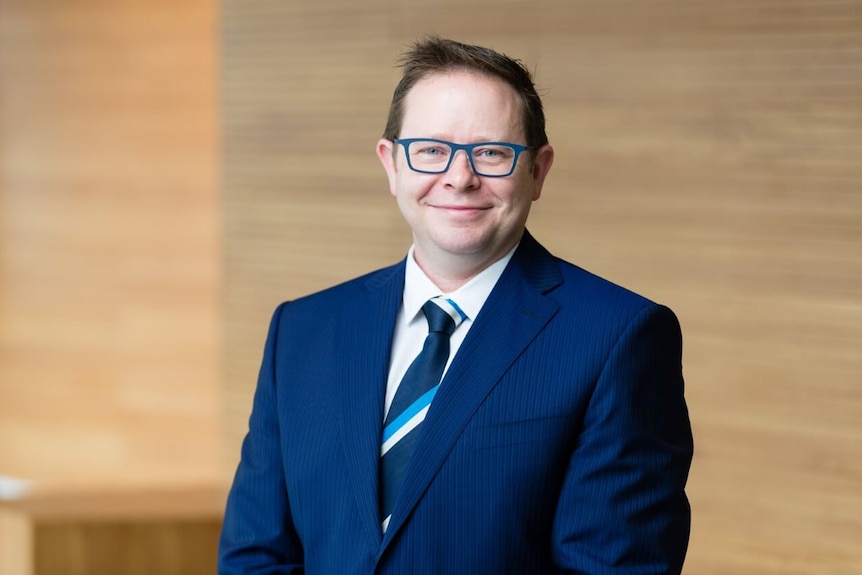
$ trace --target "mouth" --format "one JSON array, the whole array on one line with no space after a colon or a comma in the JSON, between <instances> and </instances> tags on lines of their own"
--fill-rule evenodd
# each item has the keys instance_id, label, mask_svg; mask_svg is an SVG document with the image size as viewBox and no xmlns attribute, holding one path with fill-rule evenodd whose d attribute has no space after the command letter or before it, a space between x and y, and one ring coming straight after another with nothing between
<instances>
[{"instance_id":1,"label":"mouth","mask_svg":"<svg viewBox=\"0 0 862 575\"><path fill-rule=\"evenodd\" d=\"M449 205L432 205L433 208L456 214L478 213L490 209L490 207L482 206L471 206Z\"/></svg>"}]
</instances>

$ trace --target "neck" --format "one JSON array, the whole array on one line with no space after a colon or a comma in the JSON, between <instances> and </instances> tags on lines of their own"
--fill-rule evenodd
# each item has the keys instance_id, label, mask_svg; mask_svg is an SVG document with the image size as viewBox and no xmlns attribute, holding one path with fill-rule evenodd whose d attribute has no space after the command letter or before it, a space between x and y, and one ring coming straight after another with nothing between
<instances>
[{"instance_id":1,"label":"neck","mask_svg":"<svg viewBox=\"0 0 862 575\"><path fill-rule=\"evenodd\" d=\"M417 263L430 280L440 289L442 293L451 293L457 290L482 271L483 268L477 271L462 274L457 272L445 273L437 273L427 268L417 259Z\"/></svg>"},{"instance_id":2,"label":"neck","mask_svg":"<svg viewBox=\"0 0 862 575\"><path fill-rule=\"evenodd\" d=\"M499 253L491 256L476 254L442 254L438 257L431 257L427 254L422 252L414 245L413 257L415 261L429 279L444 293L452 293L499 260L510 250L511 246Z\"/></svg>"}]
</instances>

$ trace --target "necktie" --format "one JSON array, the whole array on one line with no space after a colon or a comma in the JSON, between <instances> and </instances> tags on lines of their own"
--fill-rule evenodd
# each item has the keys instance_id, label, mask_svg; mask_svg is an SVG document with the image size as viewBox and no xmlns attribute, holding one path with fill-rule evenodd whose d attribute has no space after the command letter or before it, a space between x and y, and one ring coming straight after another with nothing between
<instances>
[{"instance_id":1,"label":"necktie","mask_svg":"<svg viewBox=\"0 0 862 575\"><path fill-rule=\"evenodd\" d=\"M456 327L466 316L455 303L447 299L435 298L425 303L422 309L428 322L429 330L422 350L407 370L398 387L384 424L383 439L381 450L381 481L380 500L383 531L388 527L389 518L419 434L418 430L438 388L449 356L449 338Z\"/></svg>"}]
</instances>

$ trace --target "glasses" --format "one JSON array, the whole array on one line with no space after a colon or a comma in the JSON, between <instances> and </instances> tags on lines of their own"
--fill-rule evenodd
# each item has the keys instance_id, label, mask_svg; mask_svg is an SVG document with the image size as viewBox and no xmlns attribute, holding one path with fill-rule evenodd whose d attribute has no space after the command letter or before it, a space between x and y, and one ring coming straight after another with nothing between
<instances>
[{"instance_id":1,"label":"glasses","mask_svg":"<svg viewBox=\"0 0 862 575\"><path fill-rule=\"evenodd\" d=\"M469 160L472 169L475 174L486 177L505 177L513 174L519 155L530 148L521 145L503 142L482 142L471 144L458 144L438 139L424 138L409 138L407 139L393 139L395 143L402 145L405 149L408 165L412 171L427 174L440 174L448 170L457 151L464 150Z\"/></svg>"}]
</instances>

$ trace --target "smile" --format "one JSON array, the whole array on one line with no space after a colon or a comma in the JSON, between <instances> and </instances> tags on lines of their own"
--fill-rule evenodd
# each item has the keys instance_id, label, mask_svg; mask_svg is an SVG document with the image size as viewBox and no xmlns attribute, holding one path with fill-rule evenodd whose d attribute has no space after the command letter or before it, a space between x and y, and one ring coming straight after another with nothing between
<instances>
[{"instance_id":1,"label":"smile","mask_svg":"<svg viewBox=\"0 0 862 575\"><path fill-rule=\"evenodd\" d=\"M492 208L489 207L477 206L437 205L431 205L431 207L441 210L448 211L456 213L471 213L484 211Z\"/></svg>"}]
</instances>

